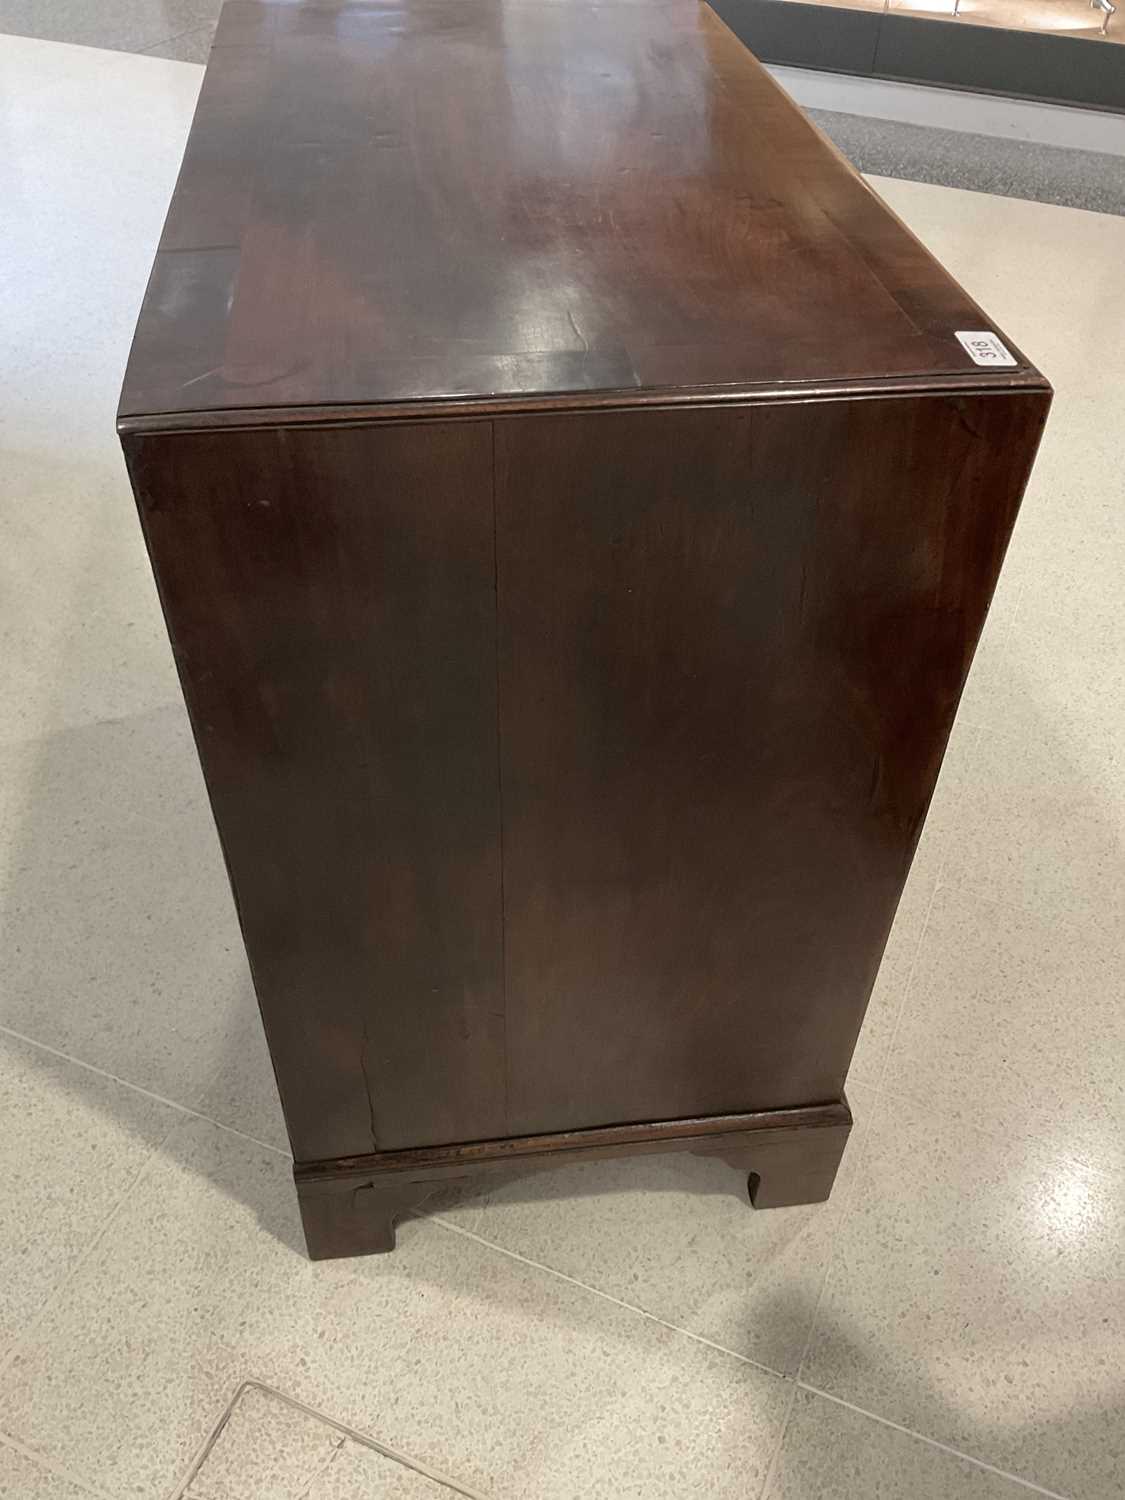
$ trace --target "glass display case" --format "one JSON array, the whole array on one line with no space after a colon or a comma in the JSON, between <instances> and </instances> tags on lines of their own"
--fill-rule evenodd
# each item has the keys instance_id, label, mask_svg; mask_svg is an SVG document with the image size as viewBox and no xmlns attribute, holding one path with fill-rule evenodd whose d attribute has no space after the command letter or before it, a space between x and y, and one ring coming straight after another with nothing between
<instances>
[{"instance_id":1,"label":"glass display case","mask_svg":"<svg viewBox=\"0 0 1125 1500\"><path fill-rule=\"evenodd\" d=\"M974 25L1116 43L1125 43L1125 16L1119 16L1117 0L816 0L820 5L911 16L920 19L956 19ZM776 0L783 5L792 0Z\"/></svg>"}]
</instances>

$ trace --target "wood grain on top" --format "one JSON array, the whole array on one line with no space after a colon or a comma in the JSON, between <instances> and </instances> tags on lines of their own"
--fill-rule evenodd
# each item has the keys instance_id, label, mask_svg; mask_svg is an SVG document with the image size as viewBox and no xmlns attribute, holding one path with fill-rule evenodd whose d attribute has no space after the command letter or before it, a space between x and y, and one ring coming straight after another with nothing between
<instances>
[{"instance_id":1,"label":"wood grain on top","mask_svg":"<svg viewBox=\"0 0 1125 1500\"><path fill-rule=\"evenodd\" d=\"M228 0L143 309L121 403L121 418L267 408L418 403L575 393L707 390L771 394L783 387L973 377L979 384L1027 381L1027 371L977 371L954 337L955 330L993 327L913 237L856 176L707 6L695 0L356 0L346 3Z\"/></svg>"}]
</instances>

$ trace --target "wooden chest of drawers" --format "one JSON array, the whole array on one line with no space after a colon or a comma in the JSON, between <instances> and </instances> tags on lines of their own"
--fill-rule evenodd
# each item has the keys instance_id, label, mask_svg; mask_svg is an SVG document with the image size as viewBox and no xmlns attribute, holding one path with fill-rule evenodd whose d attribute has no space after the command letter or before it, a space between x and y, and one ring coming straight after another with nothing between
<instances>
[{"instance_id":1,"label":"wooden chest of drawers","mask_svg":"<svg viewBox=\"0 0 1125 1500\"><path fill-rule=\"evenodd\" d=\"M118 425L225 854L288 1123L309 1249L316 1257L391 1248L394 1219L443 1180L585 1156L677 1149L719 1154L743 1170L760 1207L825 1198L850 1127L844 1079L1049 402L1049 388L698 0L358 0L352 3L228 0L136 335Z\"/></svg>"}]
</instances>

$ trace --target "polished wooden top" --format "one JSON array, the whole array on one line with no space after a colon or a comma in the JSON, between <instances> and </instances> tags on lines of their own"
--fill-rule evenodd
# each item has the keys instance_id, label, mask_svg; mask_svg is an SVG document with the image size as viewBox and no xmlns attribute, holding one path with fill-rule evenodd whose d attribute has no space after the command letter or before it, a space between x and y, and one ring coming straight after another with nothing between
<instances>
[{"instance_id":1,"label":"polished wooden top","mask_svg":"<svg viewBox=\"0 0 1125 1500\"><path fill-rule=\"evenodd\" d=\"M567 398L566 405L725 394L750 397L797 388L908 384L1029 384L1029 368L978 370L953 335L993 326L853 171L705 4L685 0L227 0L139 325L121 402L122 427L154 414L213 413L203 421L245 420L253 409L365 407L384 414L483 403L494 410Z\"/></svg>"}]
</instances>

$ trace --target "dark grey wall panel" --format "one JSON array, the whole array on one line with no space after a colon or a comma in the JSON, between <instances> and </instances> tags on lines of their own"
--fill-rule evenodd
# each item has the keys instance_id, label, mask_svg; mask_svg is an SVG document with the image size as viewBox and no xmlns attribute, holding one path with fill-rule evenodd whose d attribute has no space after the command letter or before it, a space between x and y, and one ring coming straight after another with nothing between
<instances>
[{"instance_id":1,"label":"dark grey wall panel","mask_svg":"<svg viewBox=\"0 0 1125 1500\"><path fill-rule=\"evenodd\" d=\"M978 26L958 21L934 21L889 14L881 17L873 68L876 75L1073 103L1102 108L1125 109L1125 47L1093 40Z\"/></svg>"},{"instance_id":2,"label":"dark grey wall panel","mask_svg":"<svg viewBox=\"0 0 1125 1500\"><path fill-rule=\"evenodd\" d=\"M767 62L1030 98L1125 112L1125 47L1093 40L978 26L954 19L942 20L801 3L797 0L718 0L714 8L757 57Z\"/></svg>"},{"instance_id":3,"label":"dark grey wall panel","mask_svg":"<svg viewBox=\"0 0 1125 1500\"><path fill-rule=\"evenodd\" d=\"M712 8L761 60L817 69L869 75L872 71L882 14L782 0L712 0Z\"/></svg>"}]
</instances>

